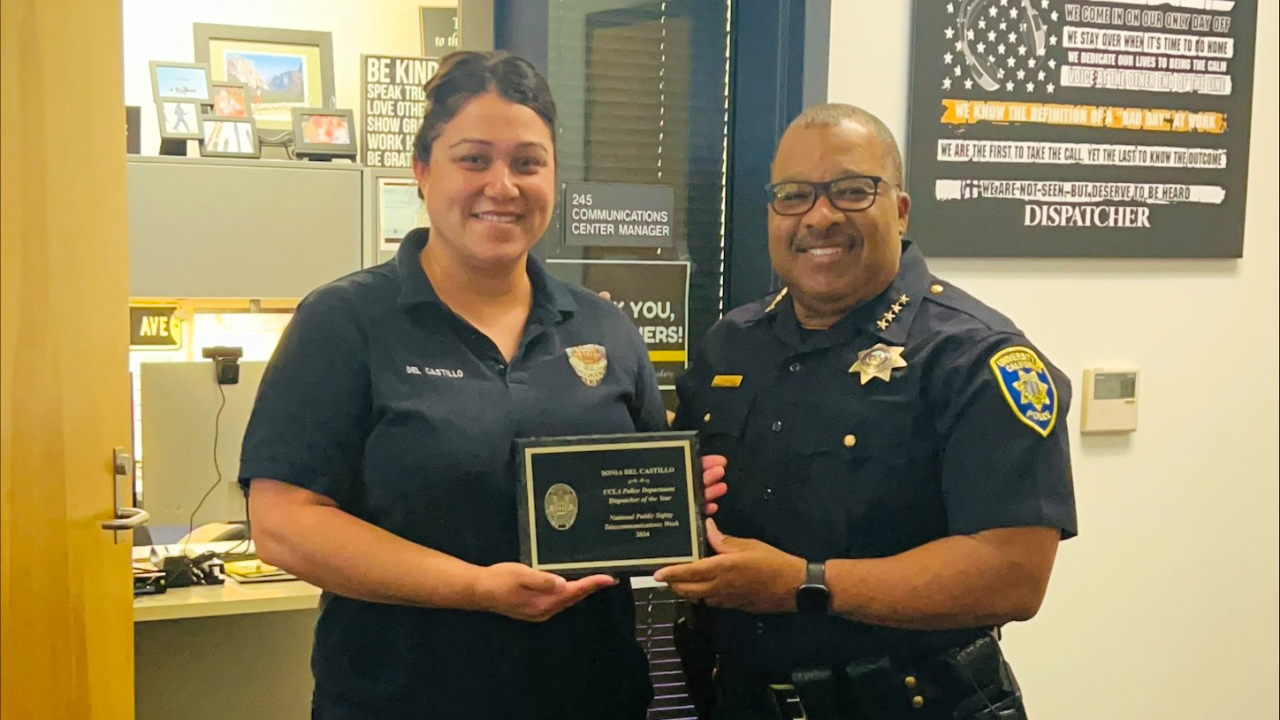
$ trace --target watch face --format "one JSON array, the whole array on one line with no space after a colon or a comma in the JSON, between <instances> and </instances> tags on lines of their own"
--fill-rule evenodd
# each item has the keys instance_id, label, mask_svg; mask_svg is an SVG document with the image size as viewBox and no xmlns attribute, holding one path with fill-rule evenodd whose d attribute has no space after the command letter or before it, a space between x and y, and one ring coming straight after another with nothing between
<instances>
[{"instance_id":1,"label":"watch face","mask_svg":"<svg viewBox=\"0 0 1280 720\"><path fill-rule=\"evenodd\" d=\"M824 615L828 612L829 592L825 587L818 585L805 585L798 588L796 596L797 609L801 614Z\"/></svg>"}]
</instances>

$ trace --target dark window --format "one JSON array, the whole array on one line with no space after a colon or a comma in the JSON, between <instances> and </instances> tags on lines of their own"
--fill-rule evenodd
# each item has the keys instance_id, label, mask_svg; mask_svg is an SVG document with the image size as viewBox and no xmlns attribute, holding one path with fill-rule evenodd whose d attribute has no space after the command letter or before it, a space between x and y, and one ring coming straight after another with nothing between
<instances>
[{"instance_id":1,"label":"dark window","mask_svg":"<svg viewBox=\"0 0 1280 720\"><path fill-rule=\"evenodd\" d=\"M544 250L548 257L602 259L691 260L688 338L692 354L705 331L720 317L723 270L725 171L728 126L727 67L729 9L727 0L684 0L638 4L621 0L567 0L548 3L547 75L557 101L561 128L558 163L560 180L670 185L675 191L675 249L561 247L559 221L551 229Z\"/></svg>"}]
</instances>

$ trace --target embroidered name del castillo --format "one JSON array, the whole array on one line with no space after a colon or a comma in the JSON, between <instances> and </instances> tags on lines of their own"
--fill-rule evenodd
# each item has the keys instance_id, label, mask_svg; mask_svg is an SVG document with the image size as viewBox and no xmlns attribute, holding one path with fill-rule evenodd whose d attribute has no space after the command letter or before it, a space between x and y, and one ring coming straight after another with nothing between
<instances>
[{"instance_id":1,"label":"embroidered name del castillo","mask_svg":"<svg viewBox=\"0 0 1280 720\"><path fill-rule=\"evenodd\" d=\"M455 369L435 368L424 366L420 367L411 365L406 365L406 373L413 375L423 375L453 378L462 378L464 374L461 369Z\"/></svg>"}]
</instances>

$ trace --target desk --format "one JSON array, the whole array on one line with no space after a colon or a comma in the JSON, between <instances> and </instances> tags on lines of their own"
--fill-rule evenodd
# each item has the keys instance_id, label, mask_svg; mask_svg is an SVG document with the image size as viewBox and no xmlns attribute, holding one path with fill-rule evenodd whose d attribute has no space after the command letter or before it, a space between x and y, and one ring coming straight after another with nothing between
<instances>
[{"instance_id":1,"label":"desk","mask_svg":"<svg viewBox=\"0 0 1280 720\"><path fill-rule=\"evenodd\" d=\"M201 586L176 589L160 595L138 597L134 599L134 623L154 621L286 611L315 610L318 606L321 590L303 581L289 581L241 584L229 578L224 585L216 586ZM208 550L225 552L234 548L243 551L243 543L236 541L210 543L193 543L187 549L188 555L197 555ZM631 578L632 587L638 589L665 586L649 577ZM153 547L163 555L182 555L182 545L161 545ZM148 559L153 546L140 546L133 549L133 560L139 561ZM248 551L253 552L253 545L250 541Z\"/></svg>"},{"instance_id":2,"label":"desk","mask_svg":"<svg viewBox=\"0 0 1280 720\"><path fill-rule=\"evenodd\" d=\"M134 599L134 622L183 619L203 617L317 609L321 593L320 589L301 581L266 582L243 584L229 578L223 585L179 588L160 595L138 597ZM243 551L243 543L234 541L191 544L187 554L197 555L208 550L224 552L240 545ZM133 560L146 560L150 554L152 545L133 548ZM180 545L154 546L161 554L180 555L182 550ZM249 552L254 546L249 542Z\"/></svg>"},{"instance_id":3,"label":"desk","mask_svg":"<svg viewBox=\"0 0 1280 720\"><path fill-rule=\"evenodd\" d=\"M243 584L229 578L224 585L173 589L164 594L134 598L136 720L288 720L309 718L313 684L309 662L321 590L302 581ZM190 545L187 552L194 555L207 550L223 552L244 544L233 541ZM181 545L155 546L161 554L181 555ZM148 559L151 546L133 548L134 560Z\"/></svg>"},{"instance_id":4,"label":"desk","mask_svg":"<svg viewBox=\"0 0 1280 720\"><path fill-rule=\"evenodd\" d=\"M304 720L309 717L313 681L310 671L310 657L321 590L301 581L241 584L229 578L224 585L173 589L164 594L134 598L136 720ZM187 555L243 549L242 542L191 543ZM633 588L651 588L663 585L647 577L631 579ZM134 547L133 560L148 560L152 546ZM181 545L154 546L163 555L182 555Z\"/></svg>"}]
</instances>

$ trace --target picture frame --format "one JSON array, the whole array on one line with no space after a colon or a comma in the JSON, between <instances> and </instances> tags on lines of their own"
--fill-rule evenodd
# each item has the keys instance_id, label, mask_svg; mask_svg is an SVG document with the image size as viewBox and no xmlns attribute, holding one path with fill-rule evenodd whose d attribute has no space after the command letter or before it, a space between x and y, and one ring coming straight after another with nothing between
<instances>
[{"instance_id":1,"label":"picture frame","mask_svg":"<svg viewBox=\"0 0 1280 720\"><path fill-rule=\"evenodd\" d=\"M300 159L327 160L343 158L355 160L358 154L357 131L353 111L349 109L292 108L292 125L295 156Z\"/></svg>"},{"instance_id":2,"label":"picture frame","mask_svg":"<svg viewBox=\"0 0 1280 720\"><path fill-rule=\"evenodd\" d=\"M337 107L333 66L332 34L328 32L197 23L193 23L193 35L196 60L210 66L212 80L243 82L249 87L251 114L259 130L288 131L292 126L292 110L296 108L333 108Z\"/></svg>"},{"instance_id":3,"label":"picture frame","mask_svg":"<svg viewBox=\"0 0 1280 720\"><path fill-rule=\"evenodd\" d=\"M195 102L209 104L212 96L210 66L205 62L188 63L184 62L154 61L149 62L152 83L153 97L158 102L164 100Z\"/></svg>"},{"instance_id":4,"label":"picture frame","mask_svg":"<svg viewBox=\"0 0 1280 720\"><path fill-rule=\"evenodd\" d=\"M247 158L259 158L262 154L254 119L250 117L225 117L209 114L202 117L202 130L201 157Z\"/></svg>"},{"instance_id":5,"label":"picture frame","mask_svg":"<svg viewBox=\"0 0 1280 720\"><path fill-rule=\"evenodd\" d=\"M249 89L247 84L235 82L215 80L211 82L212 88L212 115L222 118L247 118L252 117L252 108L249 102Z\"/></svg>"},{"instance_id":6,"label":"picture frame","mask_svg":"<svg viewBox=\"0 0 1280 720\"><path fill-rule=\"evenodd\" d=\"M374 201L374 234L379 252L395 252L408 232L419 227L430 227L430 220L425 210L425 200L418 197L418 184L411 170L401 169L371 169Z\"/></svg>"},{"instance_id":7,"label":"picture frame","mask_svg":"<svg viewBox=\"0 0 1280 720\"><path fill-rule=\"evenodd\" d=\"M156 105L159 135L162 141L181 140L203 140L201 121L203 114L201 103L197 100L158 100Z\"/></svg>"}]
</instances>

